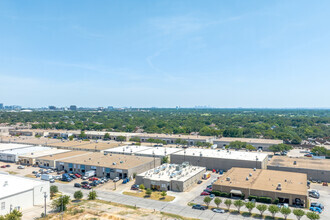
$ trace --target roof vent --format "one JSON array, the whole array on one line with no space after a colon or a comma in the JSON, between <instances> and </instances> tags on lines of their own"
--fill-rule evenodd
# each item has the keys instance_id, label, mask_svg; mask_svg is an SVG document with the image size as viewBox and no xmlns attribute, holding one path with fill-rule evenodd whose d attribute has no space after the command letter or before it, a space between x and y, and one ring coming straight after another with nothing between
<instances>
[{"instance_id":1,"label":"roof vent","mask_svg":"<svg viewBox=\"0 0 330 220\"><path fill-rule=\"evenodd\" d=\"M281 190L282 188L281 187L281 183L278 183L278 185L276 189L277 190Z\"/></svg>"},{"instance_id":2,"label":"roof vent","mask_svg":"<svg viewBox=\"0 0 330 220\"><path fill-rule=\"evenodd\" d=\"M249 177L246 177L247 182L249 179Z\"/></svg>"},{"instance_id":3,"label":"roof vent","mask_svg":"<svg viewBox=\"0 0 330 220\"><path fill-rule=\"evenodd\" d=\"M254 171L256 171L256 168L253 168Z\"/></svg>"},{"instance_id":4,"label":"roof vent","mask_svg":"<svg viewBox=\"0 0 330 220\"><path fill-rule=\"evenodd\" d=\"M91 160L91 158L88 159Z\"/></svg>"},{"instance_id":5,"label":"roof vent","mask_svg":"<svg viewBox=\"0 0 330 220\"><path fill-rule=\"evenodd\" d=\"M120 161L120 163L123 163L123 161Z\"/></svg>"},{"instance_id":6,"label":"roof vent","mask_svg":"<svg viewBox=\"0 0 330 220\"><path fill-rule=\"evenodd\" d=\"M294 160L293 165L297 165L297 161L295 161Z\"/></svg>"},{"instance_id":7,"label":"roof vent","mask_svg":"<svg viewBox=\"0 0 330 220\"><path fill-rule=\"evenodd\" d=\"M250 178L252 175L252 173L249 173Z\"/></svg>"},{"instance_id":8,"label":"roof vent","mask_svg":"<svg viewBox=\"0 0 330 220\"><path fill-rule=\"evenodd\" d=\"M115 161L114 163L113 161L113 165L116 165Z\"/></svg>"}]
</instances>

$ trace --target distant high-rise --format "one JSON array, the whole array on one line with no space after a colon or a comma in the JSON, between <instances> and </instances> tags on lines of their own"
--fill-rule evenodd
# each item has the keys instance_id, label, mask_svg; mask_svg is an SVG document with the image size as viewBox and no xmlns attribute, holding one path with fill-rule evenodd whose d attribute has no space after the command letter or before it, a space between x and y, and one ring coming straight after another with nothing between
<instances>
[{"instance_id":1,"label":"distant high-rise","mask_svg":"<svg viewBox=\"0 0 330 220\"><path fill-rule=\"evenodd\" d=\"M56 110L56 106L49 106L49 110Z\"/></svg>"},{"instance_id":2,"label":"distant high-rise","mask_svg":"<svg viewBox=\"0 0 330 220\"><path fill-rule=\"evenodd\" d=\"M3 109L3 103L0 103L0 109Z\"/></svg>"},{"instance_id":3,"label":"distant high-rise","mask_svg":"<svg viewBox=\"0 0 330 220\"><path fill-rule=\"evenodd\" d=\"M77 106L75 105L71 105L69 109L72 111L76 111L77 110Z\"/></svg>"}]
</instances>

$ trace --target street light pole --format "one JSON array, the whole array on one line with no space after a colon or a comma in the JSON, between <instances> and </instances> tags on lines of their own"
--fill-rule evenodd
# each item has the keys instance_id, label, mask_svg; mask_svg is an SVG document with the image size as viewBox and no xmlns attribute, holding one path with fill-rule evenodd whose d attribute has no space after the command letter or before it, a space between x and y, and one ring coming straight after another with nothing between
<instances>
[{"instance_id":1,"label":"street light pole","mask_svg":"<svg viewBox=\"0 0 330 220\"><path fill-rule=\"evenodd\" d=\"M46 217L46 212L47 214L46 209L46 203L47 195L45 191L44 194L44 217Z\"/></svg>"}]
</instances>

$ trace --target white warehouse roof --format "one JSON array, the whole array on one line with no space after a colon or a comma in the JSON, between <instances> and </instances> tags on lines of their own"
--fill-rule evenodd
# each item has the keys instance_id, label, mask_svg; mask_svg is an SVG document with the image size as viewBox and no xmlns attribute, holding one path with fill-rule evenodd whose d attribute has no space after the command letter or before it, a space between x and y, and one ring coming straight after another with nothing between
<instances>
[{"instance_id":1,"label":"white warehouse roof","mask_svg":"<svg viewBox=\"0 0 330 220\"><path fill-rule=\"evenodd\" d=\"M38 180L34 180L29 178L14 176L15 175L10 175L6 173L0 173L0 200L5 197L9 196L32 189L37 186L40 185L45 185L49 187L49 182L42 181Z\"/></svg>"},{"instance_id":2,"label":"white warehouse roof","mask_svg":"<svg viewBox=\"0 0 330 220\"><path fill-rule=\"evenodd\" d=\"M174 153L173 155L179 155L194 156L198 157L202 156L203 157L216 158L229 159L244 160L255 161L258 157L258 161L262 161L269 156L265 153L253 152L240 151L224 150L220 150L204 149L188 148L188 149Z\"/></svg>"},{"instance_id":3,"label":"white warehouse roof","mask_svg":"<svg viewBox=\"0 0 330 220\"><path fill-rule=\"evenodd\" d=\"M14 149L18 149L22 148L33 147L32 145L19 144L9 143L0 143L0 151L4 151Z\"/></svg>"},{"instance_id":4,"label":"white warehouse roof","mask_svg":"<svg viewBox=\"0 0 330 220\"><path fill-rule=\"evenodd\" d=\"M111 149L104 150L104 152L111 153L122 153L127 154L134 153L150 149L154 148L152 147L143 146L137 145L125 145L127 146L122 146L114 148L109 148Z\"/></svg>"},{"instance_id":5,"label":"white warehouse roof","mask_svg":"<svg viewBox=\"0 0 330 220\"><path fill-rule=\"evenodd\" d=\"M1 154L5 154L22 155L32 153L40 151L50 150L52 148L48 147L34 146L32 147L30 147L18 149L8 150L1 152Z\"/></svg>"},{"instance_id":6,"label":"white warehouse roof","mask_svg":"<svg viewBox=\"0 0 330 220\"><path fill-rule=\"evenodd\" d=\"M178 148L162 147L152 147L152 148L140 151L135 154L137 155L144 156L146 155L151 156L155 155L156 156L164 156L169 155L182 150L183 149Z\"/></svg>"}]
</instances>

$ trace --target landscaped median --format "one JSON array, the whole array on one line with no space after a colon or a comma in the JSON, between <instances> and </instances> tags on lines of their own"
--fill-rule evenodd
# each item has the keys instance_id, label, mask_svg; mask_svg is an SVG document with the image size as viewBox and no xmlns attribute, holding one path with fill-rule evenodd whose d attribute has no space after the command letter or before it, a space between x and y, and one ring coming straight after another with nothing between
<instances>
[{"instance_id":1,"label":"landscaped median","mask_svg":"<svg viewBox=\"0 0 330 220\"><path fill-rule=\"evenodd\" d=\"M174 196L170 196L165 193L156 191L151 191L151 195L149 190L140 190L139 191L133 192L124 191L123 194L126 195L132 196L149 199L160 201L167 202L173 201L175 198Z\"/></svg>"}]
</instances>

